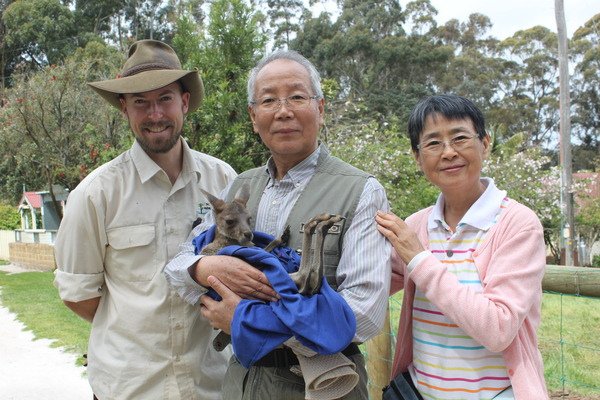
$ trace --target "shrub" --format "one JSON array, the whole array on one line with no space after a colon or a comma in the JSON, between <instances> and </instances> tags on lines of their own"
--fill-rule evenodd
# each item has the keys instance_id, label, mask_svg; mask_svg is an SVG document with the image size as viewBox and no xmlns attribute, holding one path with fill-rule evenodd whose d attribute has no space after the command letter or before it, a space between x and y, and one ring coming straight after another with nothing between
<instances>
[{"instance_id":1,"label":"shrub","mask_svg":"<svg viewBox=\"0 0 600 400\"><path fill-rule=\"evenodd\" d=\"M0 230L13 230L18 228L21 226L21 222L20 215L16 207L5 203L0 203Z\"/></svg>"}]
</instances>

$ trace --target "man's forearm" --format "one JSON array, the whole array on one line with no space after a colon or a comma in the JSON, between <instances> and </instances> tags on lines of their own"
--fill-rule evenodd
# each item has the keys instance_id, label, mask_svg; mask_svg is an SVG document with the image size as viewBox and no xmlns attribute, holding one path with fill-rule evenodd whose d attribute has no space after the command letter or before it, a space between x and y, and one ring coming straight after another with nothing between
<instances>
[{"instance_id":1,"label":"man's forearm","mask_svg":"<svg viewBox=\"0 0 600 400\"><path fill-rule=\"evenodd\" d=\"M82 318L87 321L91 323L92 322L99 304L100 297L89 299L78 302L64 301L64 304L75 313Z\"/></svg>"}]
</instances>

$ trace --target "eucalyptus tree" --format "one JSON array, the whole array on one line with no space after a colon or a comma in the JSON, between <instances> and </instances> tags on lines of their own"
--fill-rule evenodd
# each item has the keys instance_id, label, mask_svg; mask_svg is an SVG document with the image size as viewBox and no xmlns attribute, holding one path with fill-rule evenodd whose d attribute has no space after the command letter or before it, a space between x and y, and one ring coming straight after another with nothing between
<instances>
[{"instance_id":1,"label":"eucalyptus tree","mask_svg":"<svg viewBox=\"0 0 600 400\"><path fill-rule=\"evenodd\" d=\"M579 142L573 147L574 157L574 170L581 169L593 170L600 162L600 94L599 90L600 86L600 13L592 17L574 33L571 43L570 50L574 57L575 67L572 82L573 93L572 98L573 109L572 120L573 131Z\"/></svg>"},{"instance_id":2,"label":"eucalyptus tree","mask_svg":"<svg viewBox=\"0 0 600 400\"><path fill-rule=\"evenodd\" d=\"M558 123L558 79L557 36L547 28L540 26L536 26L529 29L516 32L513 36L506 39L499 43L498 48L506 62L507 68L503 71L498 88L502 96L494 112L494 121L506 125L509 132L522 132L526 134L526 145L543 145L550 146L557 141Z\"/></svg>"},{"instance_id":3,"label":"eucalyptus tree","mask_svg":"<svg viewBox=\"0 0 600 400\"><path fill-rule=\"evenodd\" d=\"M306 22L302 31L292 43L292 48L300 50L316 64L326 78L334 79L340 87L337 98L330 100L338 101L342 108L346 103L365 104L357 106L370 116L377 119L382 123L393 115L404 121L417 100L433 91L434 78L444 67L452 52L452 48L437 44L426 22L431 23L435 9L426 1L414 2L405 12L398 1L384 0L359 1L348 0L340 3L341 13L335 22L330 21L329 16L323 14ZM407 20L418 21L426 32L422 33L418 31L407 34L404 28Z\"/></svg>"},{"instance_id":4,"label":"eucalyptus tree","mask_svg":"<svg viewBox=\"0 0 600 400\"><path fill-rule=\"evenodd\" d=\"M160 40L170 42L174 34L174 22L169 20L169 16L173 9L172 5L161 0L124 0L122 4L120 15L122 15L123 26L119 27L125 31L120 34L130 36L133 40L148 39ZM120 39L121 41L125 38L121 35Z\"/></svg>"},{"instance_id":5,"label":"eucalyptus tree","mask_svg":"<svg viewBox=\"0 0 600 400\"><path fill-rule=\"evenodd\" d=\"M274 48L289 48L291 40L295 37L301 25L301 21L310 16L310 12L305 6L303 0L261 0L260 3L266 5L267 9L266 13L269 19Z\"/></svg>"},{"instance_id":6,"label":"eucalyptus tree","mask_svg":"<svg viewBox=\"0 0 600 400\"><path fill-rule=\"evenodd\" d=\"M186 60L186 67L191 68L196 67L200 70L205 87L205 95L202 107L196 112L188 116L189 125L185 132L189 143L196 149L218 157L228 162L239 172L261 164L265 160L268 153L253 130L247 111L246 81L248 73L262 55L268 39L259 31L263 21L263 15L255 11L242 0L217 0L211 3L208 19L208 23L204 30L194 31L194 25L188 22L181 24L173 44Z\"/></svg>"},{"instance_id":7,"label":"eucalyptus tree","mask_svg":"<svg viewBox=\"0 0 600 400\"><path fill-rule=\"evenodd\" d=\"M6 34L6 29L3 16L5 10L11 2L10 0L0 0L0 102L2 97L2 91L6 84L6 77L10 75L13 67L11 65L12 55L15 52L8 46L7 46L5 38Z\"/></svg>"},{"instance_id":8,"label":"eucalyptus tree","mask_svg":"<svg viewBox=\"0 0 600 400\"><path fill-rule=\"evenodd\" d=\"M207 0L168 0L169 7L172 13L171 21L178 21L182 18L188 18L199 26L203 26L205 22L206 14L204 7L205 3L210 2Z\"/></svg>"},{"instance_id":9,"label":"eucalyptus tree","mask_svg":"<svg viewBox=\"0 0 600 400\"><path fill-rule=\"evenodd\" d=\"M328 48L326 52L327 58L319 61L327 65L326 69L333 70L349 99L367 98L373 90L378 80L375 71L377 63L388 64L390 58L382 59L378 57L380 52L385 50L383 41L387 38L396 38L404 34L403 24L404 18L399 1L390 0L375 0L366 2L357 0L347 0L342 3L341 13L335 24L335 33L331 42L327 43Z\"/></svg>"},{"instance_id":10,"label":"eucalyptus tree","mask_svg":"<svg viewBox=\"0 0 600 400\"><path fill-rule=\"evenodd\" d=\"M75 18L76 18L79 31L102 37L108 36L112 29L113 17L117 14L123 5L123 1L119 0L75 0L73 5Z\"/></svg>"},{"instance_id":11,"label":"eucalyptus tree","mask_svg":"<svg viewBox=\"0 0 600 400\"><path fill-rule=\"evenodd\" d=\"M495 54L498 40L490 36L488 32L492 25L491 20L485 15L475 13L470 15L465 23L454 19L448 21L442 26L438 28L435 34L445 45L450 46L454 49L454 56L449 60L446 70L441 73L436 81L438 92L452 92L470 98L486 110L492 108L499 95L499 82L506 68L510 68L511 64Z\"/></svg>"}]
</instances>

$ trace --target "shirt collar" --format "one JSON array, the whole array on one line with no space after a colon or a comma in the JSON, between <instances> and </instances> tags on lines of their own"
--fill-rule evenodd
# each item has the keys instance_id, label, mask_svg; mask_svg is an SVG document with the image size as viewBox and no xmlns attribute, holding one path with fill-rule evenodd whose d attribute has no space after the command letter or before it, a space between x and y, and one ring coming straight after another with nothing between
<instances>
[{"instance_id":1,"label":"shirt collar","mask_svg":"<svg viewBox=\"0 0 600 400\"><path fill-rule=\"evenodd\" d=\"M297 187L314 174L316 170L318 160L322 145L319 145L315 151L306 158L289 170L283 178L282 181L291 181L295 187ZM273 186L276 182L276 168L272 156L268 161L266 166L270 179L268 186Z\"/></svg>"},{"instance_id":2,"label":"shirt collar","mask_svg":"<svg viewBox=\"0 0 600 400\"><path fill-rule=\"evenodd\" d=\"M130 151L131 156L136 169L140 177L142 183L146 182L162 171L161 167L152 160L135 139ZM190 149L185 140L181 139L183 150L183 157L182 170L180 175L184 177L190 174L195 173L199 182L200 178L200 170L197 164L193 160Z\"/></svg>"},{"instance_id":3,"label":"shirt collar","mask_svg":"<svg viewBox=\"0 0 600 400\"><path fill-rule=\"evenodd\" d=\"M502 203L507 193L503 190L497 188L493 179L484 177L480 181L487 187L484 192L469 209L458 224L459 225L467 224L481 230L487 230L494 224ZM440 194L430 215L428 221L428 229L436 229L440 223L444 220L443 214L444 202L443 194Z\"/></svg>"},{"instance_id":4,"label":"shirt collar","mask_svg":"<svg viewBox=\"0 0 600 400\"><path fill-rule=\"evenodd\" d=\"M145 183L158 173L161 169L148 155L141 147L137 140L135 139L130 151L133 162L142 182Z\"/></svg>"}]
</instances>

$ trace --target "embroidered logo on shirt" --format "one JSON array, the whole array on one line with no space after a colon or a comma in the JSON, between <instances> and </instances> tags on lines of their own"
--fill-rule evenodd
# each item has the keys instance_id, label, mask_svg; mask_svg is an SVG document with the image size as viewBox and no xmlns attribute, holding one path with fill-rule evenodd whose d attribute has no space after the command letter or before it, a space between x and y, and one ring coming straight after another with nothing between
<instances>
[{"instance_id":1,"label":"embroidered logo on shirt","mask_svg":"<svg viewBox=\"0 0 600 400\"><path fill-rule=\"evenodd\" d=\"M212 208L209 202L200 202L197 207L196 210L196 217L204 219L205 215L212 211Z\"/></svg>"}]
</instances>

